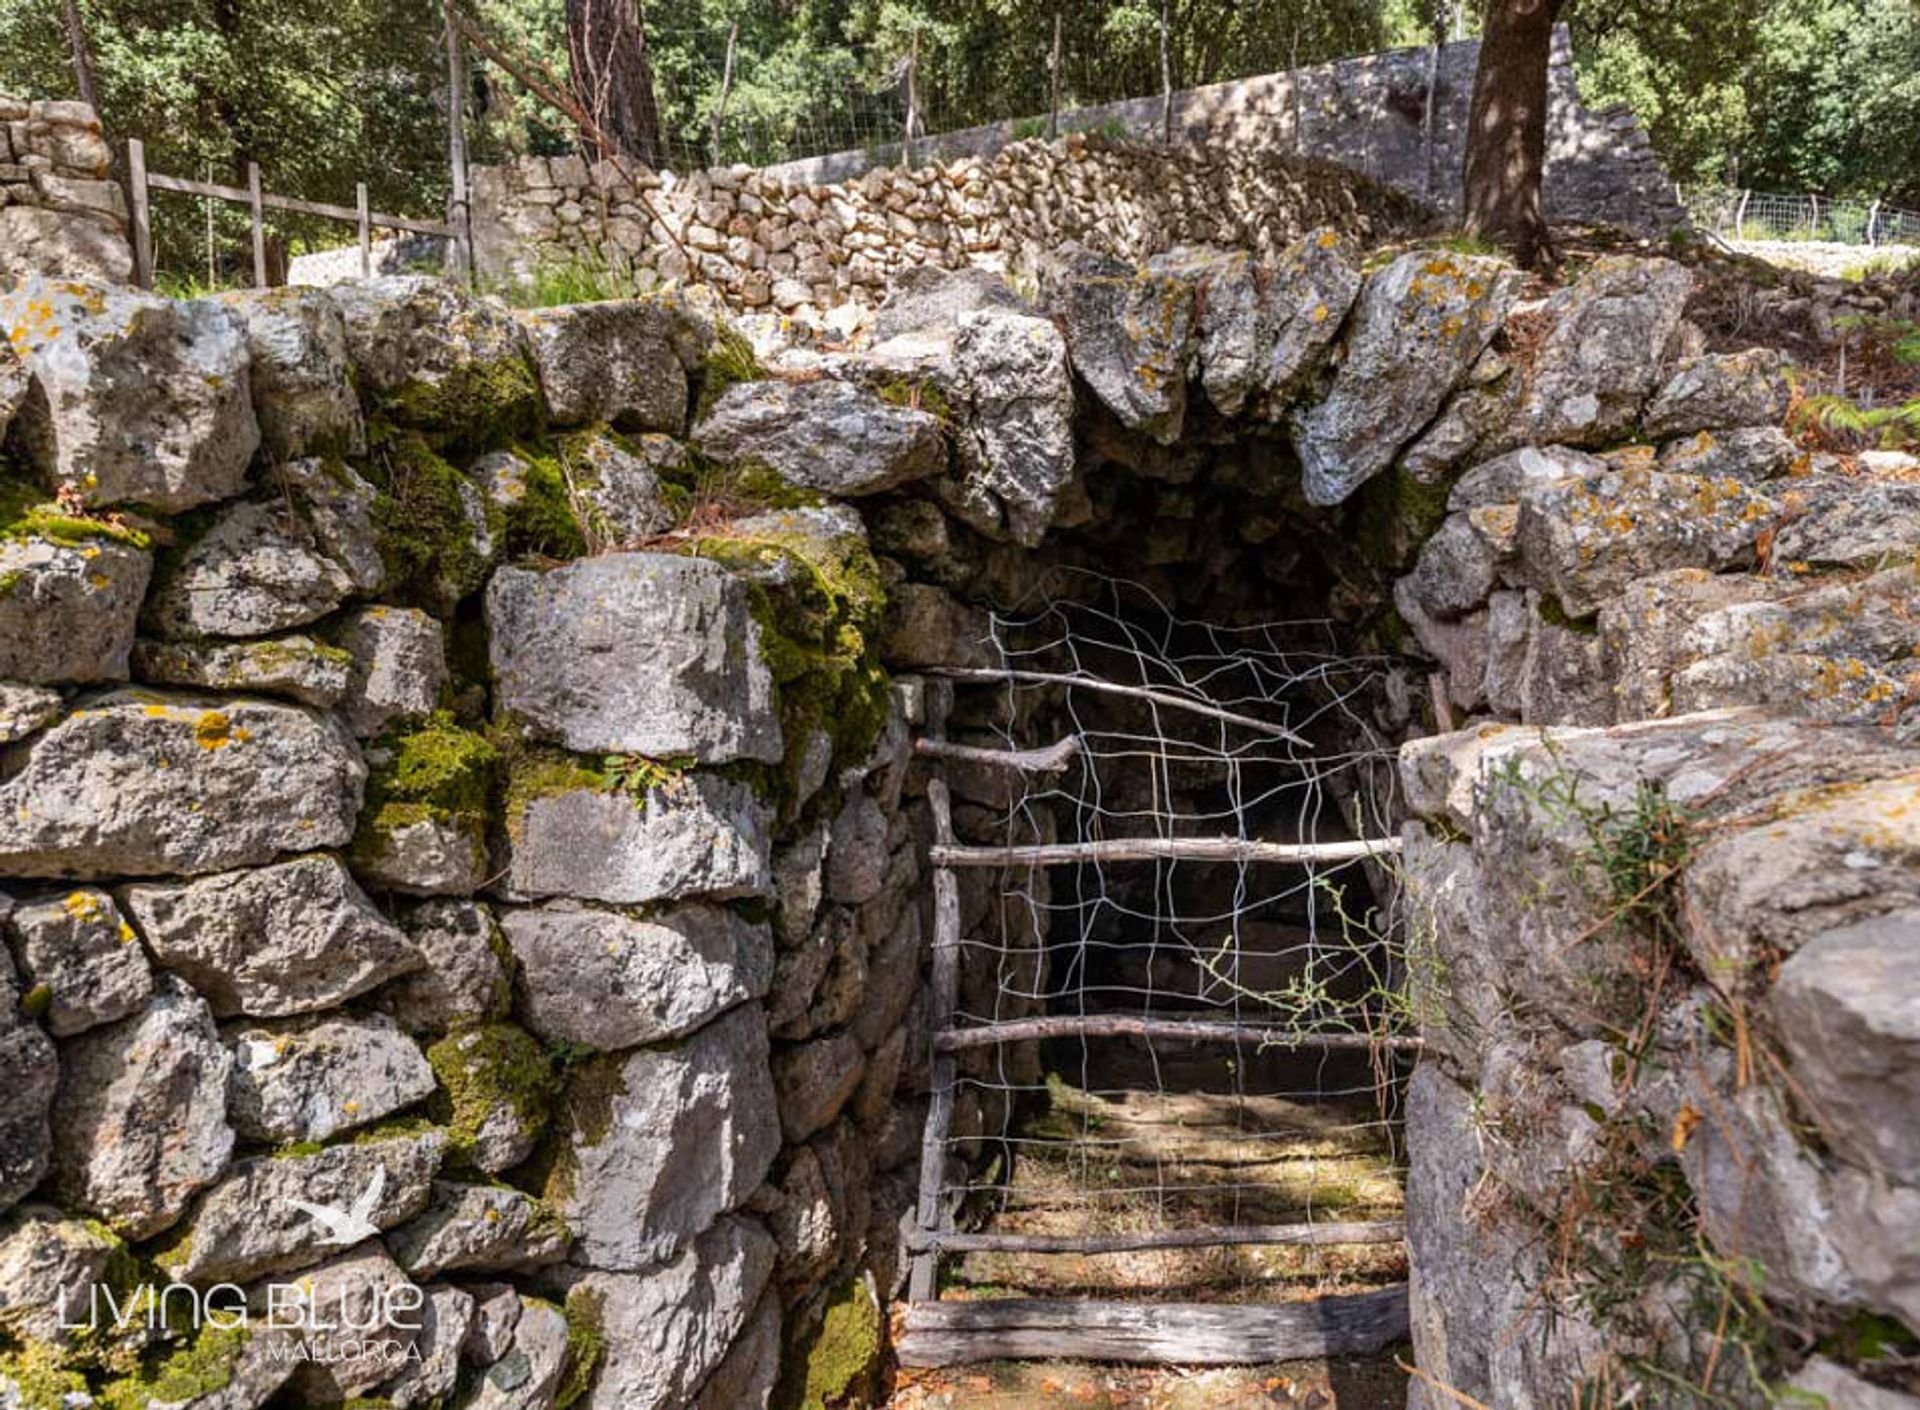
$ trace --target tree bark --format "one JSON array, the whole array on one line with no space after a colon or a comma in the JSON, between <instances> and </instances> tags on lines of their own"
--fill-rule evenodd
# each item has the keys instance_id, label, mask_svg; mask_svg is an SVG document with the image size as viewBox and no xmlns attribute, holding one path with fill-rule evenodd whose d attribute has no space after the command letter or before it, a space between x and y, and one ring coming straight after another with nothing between
<instances>
[{"instance_id":1,"label":"tree bark","mask_svg":"<svg viewBox=\"0 0 1920 1410\"><path fill-rule=\"evenodd\" d=\"M1547 135L1549 73L1553 30L1567 0L1489 0L1470 111L1463 184L1464 227L1469 234L1508 248L1523 266L1533 267L1553 257L1541 194Z\"/></svg>"},{"instance_id":2,"label":"tree bark","mask_svg":"<svg viewBox=\"0 0 1920 1410\"><path fill-rule=\"evenodd\" d=\"M70 51L79 98L99 115L99 105L93 55L77 0L62 0L62 17Z\"/></svg>"},{"instance_id":3,"label":"tree bark","mask_svg":"<svg viewBox=\"0 0 1920 1410\"><path fill-rule=\"evenodd\" d=\"M623 155L656 169L664 164L659 117L639 0L566 0L568 46L574 95L613 147L612 152L591 135L584 140L595 157Z\"/></svg>"}]
</instances>

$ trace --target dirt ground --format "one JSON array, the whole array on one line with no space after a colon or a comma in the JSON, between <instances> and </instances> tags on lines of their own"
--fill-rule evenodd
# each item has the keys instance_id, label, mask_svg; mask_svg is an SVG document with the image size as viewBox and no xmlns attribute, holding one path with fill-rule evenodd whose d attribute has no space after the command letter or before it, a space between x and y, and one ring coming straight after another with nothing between
<instances>
[{"instance_id":1,"label":"dirt ground","mask_svg":"<svg viewBox=\"0 0 1920 1410\"><path fill-rule=\"evenodd\" d=\"M1071 1407L1075 1410L1297 1410L1402 1410L1406 1402L1406 1376L1389 1352L1380 1356L1293 1362L1269 1366L1199 1369L1100 1366L1068 1362L998 1362L936 1370L901 1370L887 1410L1023 1410L1027 1407Z\"/></svg>"}]
</instances>

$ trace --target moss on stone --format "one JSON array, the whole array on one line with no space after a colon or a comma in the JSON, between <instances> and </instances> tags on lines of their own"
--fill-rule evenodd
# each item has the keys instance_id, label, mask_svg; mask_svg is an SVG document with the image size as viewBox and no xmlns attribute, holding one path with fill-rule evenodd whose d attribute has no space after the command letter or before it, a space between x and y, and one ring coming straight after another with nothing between
<instances>
[{"instance_id":1,"label":"moss on stone","mask_svg":"<svg viewBox=\"0 0 1920 1410\"><path fill-rule=\"evenodd\" d=\"M381 737L371 754L378 761L371 769L353 851L359 856L381 856L389 839L399 830L427 821L458 827L480 836L501 767L497 749L485 736L461 728L447 711L437 711L424 721Z\"/></svg>"},{"instance_id":2,"label":"moss on stone","mask_svg":"<svg viewBox=\"0 0 1920 1410\"><path fill-rule=\"evenodd\" d=\"M1582 635L1597 636L1599 629L1597 612L1581 617L1575 617L1569 614L1556 594L1541 594L1538 603L1538 612L1541 620L1547 624Z\"/></svg>"},{"instance_id":3,"label":"moss on stone","mask_svg":"<svg viewBox=\"0 0 1920 1410\"><path fill-rule=\"evenodd\" d=\"M435 382L417 378L382 396L379 401L393 422L431 432L451 446L476 452L538 433L542 422L541 398L534 370L525 356L514 354L487 362L463 361Z\"/></svg>"},{"instance_id":4,"label":"moss on stone","mask_svg":"<svg viewBox=\"0 0 1920 1410\"><path fill-rule=\"evenodd\" d=\"M48 984L42 982L34 985L25 992L20 1001L22 1010L28 1017L37 1019L45 1015L51 1005L53 998L52 990Z\"/></svg>"},{"instance_id":5,"label":"moss on stone","mask_svg":"<svg viewBox=\"0 0 1920 1410\"><path fill-rule=\"evenodd\" d=\"M605 1139L612 1126L614 1102L626 1093L622 1056L614 1054L594 1054L575 1064L570 1070L562 1103L569 1122L556 1130L540 1160L538 1193L555 1208L564 1208L570 1201L574 1182L576 1149L593 1149Z\"/></svg>"},{"instance_id":6,"label":"moss on stone","mask_svg":"<svg viewBox=\"0 0 1920 1410\"><path fill-rule=\"evenodd\" d=\"M554 1410L565 1410L578 1401L589 1391L605 1351L604 1316L604 1299L599 1293L577 1286L567 1296L563 1312L567 1327L567 1361L554 1400Z\"/></svg>"},{"instance_id":7,"label":"moss on stone","mask_svg":"<svg viewBox=\"0 0 1920 1410\"><path fill-rule=\"evenodd\" d=\"M204 1324L190 1341L138 1372L111 1383L96 1395L101 1410L146 1410L150 1402L181 1403L218 1392L231 1384L234 1364L252 1336L247 1327L222 1328Z\"/></svg>"},{"instance_id":8,"label":"moss on stone","mask_svg":"<svg viewBox=\"0 0 1920 1410\"><path fill-rule=\"evenodd\" d=\"M548 1122L558 1085L552 1059L546 1047L524 1029L505 1021L458 1029L427 1048L426 1056L440 1086L428 1110L449 1128L448 1159L457 1165L471 1165L477 1137L492 1117L505 1108L531 1134L537 1134Z\"/></svg>"},{"instance_id":9,"label":"moss on stone","mask_svg":"<svg viewBox=\"0 0 1920 1410\"><path fill-rule=\"evenodd\" d=\"M1376 572L1391 575L1412 562L1422 544L1439 528L1447 516L1447 504L1454 476L1431 481L1419 479L1397 465L1367 481L1355 494L1354 538L1362 560Z\"/></svg>"},{"instance_id":10,"label":"moss on stone","mask_svg":"<svg viewBox=\"0 0 1920 1410\"><path fill-rule=\"evenodd\" d=\"M951 401L937 384L928 379L895 376L881 379L874 387L876 394L890 405L927 412L946 425L952 425L956 420Z\"/></svg>"},{"instance_id":11,"label":"moss on stone","mask_svg":"<svg viewBox=\"0 0 1920 1410\"><path fill-rule=\"evenodd\" d=\"M881 1358L883 1331L881 1310L865 1280L854 1274L838 1285L830 1294L817 1328L797 1337L790 1336L788 1353L783 1359L783 1375L772 1402L778 1410L831 1410L840 1406L870 1403Z\"/></svg>"},{"instance_id":12,"label":"moss on stone","mask_svg":"<svg viewBox=\"0 0 1920 1410\"><path fill-rule=\"evenodd\" d=\"M488 566L476 546L474 528L465 502L473 493L462 475L418 432L379 426L369 429L373 450L365 474L378 493L372 510L378 546L386 569L385 599L407 605L434 606L451 592L464 596L482 583Z\"/></svg>"},{"instance_id":13,"label":"moss on stone","mask_svg":"<svg viewBox=\"0 0 1920 1410\"><path fill-rule=\"evenodd\" d=\"M526 468L520 495L509 503L492 505L489 512L494 535L508 561L529 558L569 561L586 555L588 548L586 531L568 484L567 473L555 448L550 442L527 442L513 446L513 453Z\"/></svg>"},{"instance_id":14,"label":"moss on stone","mask_svg":"<svg viewBox=\"0 0 1920 1410\"><path fill-rule=\"evenodd\" d=\"M880 570L863 538L856 534L823 535L802 524L784 527L775 522L747 532L735 529L697 538L689 545L693 555L718 562L747 579L752 612L761 632L761 650L776 684L786 752L779 766L753 777L785 815L798 797L799 774L811 739L822 732L832 741L835 761L845 764L865 756L884 725L889 707L889 679L878 662L878 644L885 611L885 592Z\"/></svg>"},{"instance_id":15,"label":"moss on stone","mask_svg":"<svg viewBox=\"0 0 1920 1410\"><path fill-rule=\"evenodd\" d=\"M152 546L151 536L115 517L100 517L70 512L49 497L42 486L10 468L0 466L0 539L43 539L67 548L104 540L146 550Z\"/></svg>"},{"instance_id":16,"label":"moss on stone","mask_svg":"<svg viewBox=\"0 0 1920 1410\"><path fill-rule=\"evenodd\" d=\"M741 383L764 379L767 374L760 364L750 342L734 328L720 322L715 328L713 341L707 350L700 369L692 419L697 426L728 388Z\"/></svg>"},{"instance_id":17,"label":"moss on stone","mask_svg":"<svg viewBox=\"0 0 1920 1410\"><path fill-rule=\"evenodd\" d=\"M59 1351L43 1343L28 1342L17 1350L0 1354L0 1382L10 1382L18 1394L18 1410L64 1410L67 1395L86 1392L88 1388L85 1380L78 1372L64 1366Z\"/></svg>"}]
</instances>

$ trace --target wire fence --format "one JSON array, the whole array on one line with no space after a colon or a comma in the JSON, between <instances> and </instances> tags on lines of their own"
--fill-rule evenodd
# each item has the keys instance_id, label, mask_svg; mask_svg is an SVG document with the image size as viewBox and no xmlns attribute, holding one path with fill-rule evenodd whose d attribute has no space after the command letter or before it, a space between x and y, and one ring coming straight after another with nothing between
<instances>
[{"instance_id":1,"label":"wire fence","mask_svg":"<svg viewBox=\"0 0 1920 1410\"><path fill-rule=\"evenodd\" d=\"M1682 188L1681 198L1695 224L1726 240L1754 242L1817 242L1876 247L1891 245L1920 245L1920 213L1887 205L1883 201L1830 200L1811 194L1794 195L1717 187Z\"/></svg>"},{"instance_id":2,"label":"wire fence","mask_svg":"<svg viewBox=\"0 0 1920 1410\"><path fill-rule=\"evenodd\" d=\"M1066 864L990 873L983 921L963 934L959 1030L992 1028L1040 1011L1067 1034L1036 1044L982 1043L964 1053L955 1076L957 1098L977 1104L983 1122L948 1138L946 1203L990 1227L988 1245L968 1244L956 1281L1044 1295L1095 1286L1101 1294L1276 1302L1399 1277L1402 1170L1394 1041L1409 1032L1405 947L1389 865L1352 862L1199 861L1180 857L1116 861L1093 854ZM1106 582L1097 601L1053 599L1018 617L995 616L992 642L1009 669L1068 676L1066 685L1008 681L996 715L1002 748L1031 747L1036 726L1072 742L1070 766L1053 776L1029 776L995 824L1010 848L1041 838L1091 846L1126 839L1320 842L1392 836L1393 752L1367 714L1387 662L1343 653L1326 622L1229 627L1182 620L1137 586ZM1102 1272L1031 1249L1119 1239ZM1117 683L1280 727L1283 734L1110 690ZM1110 1033L1113 1019L1141 1022L1133 1033Z\"/></svg>"}]
</instances>

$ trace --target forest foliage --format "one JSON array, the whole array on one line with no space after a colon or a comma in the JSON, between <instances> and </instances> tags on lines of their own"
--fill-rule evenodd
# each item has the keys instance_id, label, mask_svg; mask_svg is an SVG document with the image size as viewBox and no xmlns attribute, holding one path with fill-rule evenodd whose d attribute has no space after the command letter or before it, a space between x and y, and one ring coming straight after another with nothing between
<instances>
[{"instance_id":1,"label":"forest foliage","mask_svg":"<svg viewBox=\"0 0 1920 1410\"><path fill-rule=\"evenodd\" d=\"M1150 94L1160 89L1159 0L652 0L641 8L668 152L684 167L707 160L730 34L736 53L719 156L757 161L894 140L899 135L907 54L918 49L917 84L927 132L1047 111L1056 13L1061 18L1061 91L1066 106ZM258 160L271 190L350 203L355 181L366 180L376 208L431 214L444 202L447 93L439 0L333 0L302 6L271 0L78 0L95 52L103 116L115 136L141 135L156 170L233 182ZM1590 103L1627 102L1641 115L1676 179L1920 204L1920 0L1576 0L1569 13L1584 95ZM1169 64L1176 87L1204 83L1473 30L1473 0L1170 0ZM58 0L0 0L0 93L68 97L75 87ZM482 60L465 100L478 163L525 151L570 151L568 125ZM460 0L485 26L565 79L566 0ZM163 241L191 243L199 210L163 211Z\"/></svg>"}]
</instances>

